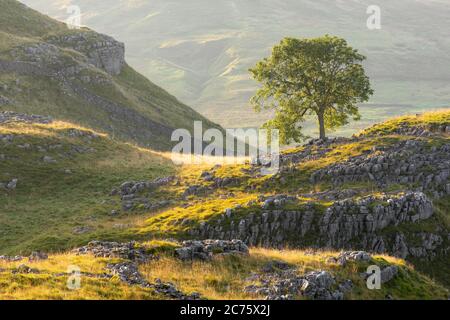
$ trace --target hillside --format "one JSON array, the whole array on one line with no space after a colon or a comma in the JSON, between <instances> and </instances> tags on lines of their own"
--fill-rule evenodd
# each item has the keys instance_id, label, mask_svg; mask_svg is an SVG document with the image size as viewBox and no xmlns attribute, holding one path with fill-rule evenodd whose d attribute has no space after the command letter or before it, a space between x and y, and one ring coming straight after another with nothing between
<instances>
[{"instance_id":1,"label":"hillside","mask_svg":"<svg viewBox=\"0 0 450 320\"><path fill-rule=\"evenodd\" d=\"M110 237L115 233L119 233L134 217L117 217L113 211L121 208L119 204L107 196L113 186L119 184L128 179L145 178L149 180L173 174L176 170L170 160L148 150L113 140L103 134L69 123L51 120L47 117L30 116L11 113L0 113L0 254L17 254L39 249L47 251L68 248L84 243L93 237Z\"/></svg>"},{"instance_id":2,"label":"hillside","mask_svg":"<svg viewBox=\"0 0 450 320\"><path fill-rule=\"evenodd\" d=\"M362 108L363 120L344 131L347 136L372 123L409 112L421 112L431 107L448 106L450 95L448 67L450 45L447 28L450 5L448 1L378 0L375 4L371 1L286 0L281 3L275 0L240 1L230 0L211 1L205 0L185 1L181 0L115 1L68 0L63 2L56 0L21 0L27 4L63 21L67 19L66 5L79 5L82 11L82 24L113 35L127 44L129 61L131 65L209 118L227 127L259 125L268 115L255 115L247 101L255 91L257 83L250 79L248 69L270 52L270 48L286 36L303 37L317 37L328 33L345 38L349 43L367 57L365 68L375 91L370 103ZM378 5L381 10L381 30L368 30L366 26L368 5Z\"/></svg>"},{"instance_id":3,"label":"hillside","mask_svg":"<svg viewBox=\"0 0 450 320\"><path fill-rule=\"evenodd\" d=\"M370 128L353 138L340 138L323 141L313 140L304 146L289 150L282 156L280 173L269 177L260 175L260 168L252 166L226 166L200 169L187 175L175 188L190 201L150 218L138 229L140 234L148 235L198 238L241 239L251 246L280 247L350 249L390 254L413 262L415 266L448 286L450 284L448 258L449 239L450 163L449 148L450 114L447 110L422 115L401 117Z\"/></svg>"},{"instance_id":4,"label":"hillside","mask_svg":"<svg viewBox=\"0 0 450 320\"><path fill-rule=\"evenodd\" d=\"M185 299L206 298L210 299L251 298L290 299L447 299L450 285L448 260L450 195L450 111L443 111L396 118L369 128L353 138L342 138L311 142L283 154L279 174L261 177L259 165L190 166L174 167L164 155L109 139L106 135L46 117L9 113L0 114L0 164L3 169L0 178L0 226L1 234L0 255L0 280L3 298L44 298ZM371 264L379 265L383 272L383 290L368 290L362 273ZM79 265L86 285L78 292L66 288L68 265ZM188 240L216 239L201 242ZM63 255L60 251L75 248Z\"/></svg>"},{"instance_id":5,"label":"hillside","mask_svg":"<svg viewBox=\"0 0 450 320\"><path fill-rule=\"evenodd\" d=\"M351 253L341 262L333 262L334 257L346 256L337 252L321 251L250 249L242 248L242 251L218 251L224 243L213 244L216 252L207 254L207 258L181 259L178 253L183 245L175 242L154 242L118 244L92 242L89 246L70 253L46 256L36 253L29 257L0 257L0 299L187 299L300 299L304 300L327 299L447 299L449 291L417 272L402 260L382 255L369 256L359 252ZM368 290L363 275L368 265L379 265L382 271L382 290ZM67 283L77 284L75 277L79 277L79 289L73 291L67 287ZM74 265L82 271L77 275L71 274Z\"/></svg>"},{"instance_id":6,"label":"hillside","mask_svg":"<svg viewBox=\"0 0 450 320\"><path fill-rule=\"evenodd\" d=\"M205 127L218 127L162 89L132 69L125 61L125 49L123 44L108 36L100 34L86 28L79 30L69 30L65 24L56 21L33 10L14 0L0 0L0 110L49 115L57 119L68 121L93 128L118 139L161 150L169 150L172 145L169 138L174 129L181 128L192 129L194 120L202 120Z\"/></svg>"}]
</instances>

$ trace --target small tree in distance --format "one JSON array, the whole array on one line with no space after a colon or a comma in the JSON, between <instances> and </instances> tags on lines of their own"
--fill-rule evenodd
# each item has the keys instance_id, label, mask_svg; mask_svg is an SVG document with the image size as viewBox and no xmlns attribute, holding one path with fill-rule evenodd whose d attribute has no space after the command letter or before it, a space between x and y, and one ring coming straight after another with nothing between
<instances>
[{"instance_id":1,"label":"small tree in distance","mask_svg":"<svg viewBox=\"0 0 450 320\"><path fill-rule=\"evenodd\" d=\"M326 128L332 129L347 124L350 117L355 120L360 119L357 103L366 102L373 93L370 84L369 79L365 74L362 63L366 58L357 51L349 46L345 40L340 38L326 35L327 36L311 39L285 38L273 48L271 56L257 63L255 67L249 70L255 79L262 84L251 101L257 113L263 109L275 109L275 117L264 124L265 128L279 129L281 143L300 142L303 137L301 124L306 116L313 115L317 117L321 140L326 137Z\"/></svg>"}]
</instances>

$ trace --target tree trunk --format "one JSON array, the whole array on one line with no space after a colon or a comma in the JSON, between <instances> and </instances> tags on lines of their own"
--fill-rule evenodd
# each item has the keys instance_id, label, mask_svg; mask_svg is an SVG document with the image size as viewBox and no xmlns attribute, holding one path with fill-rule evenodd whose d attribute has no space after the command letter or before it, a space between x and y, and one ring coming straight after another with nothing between
<instances>
[{"instance_id":1,"label":"tree trunk","mask_svg":"<svg viewBox=\"0 0 450 320\"><path fill-rule=\"evenodd\" d=\"M319 113L318 115L318 119L319 123L320 134L319 138L321 139L325 139L326 137L325 128L324 115L323 113Z\"/></svg>"}]
</instances>

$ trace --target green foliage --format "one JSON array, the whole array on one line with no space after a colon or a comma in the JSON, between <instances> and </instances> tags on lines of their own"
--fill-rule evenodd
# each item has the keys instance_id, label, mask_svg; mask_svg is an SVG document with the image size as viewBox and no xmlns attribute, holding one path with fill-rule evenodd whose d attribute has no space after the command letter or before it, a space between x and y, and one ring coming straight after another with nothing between
<instances>
[{"instance_id":1,"label":"green foliage","mask_svg":"<svg viewBox=\"0 0 450 320\"><path fill-rule=\"evenodd\" d=\"M362 64L365 57L349 46L344 39L328 36L311 39L284 38L279 45L273 48L271 56L260 61L250 71L253 77L263 85L251 100L256 112L265 109L275 109L275 118L267 122L263 127L279 129L282 143L298 142L302 139L301 125L307 115L314 115L318 118L321 139L325 137L325 128L333 129L348 123L350 117L354 120L360 119L357 103L368 101L369 96L373 94L368 78L365 74Z\"/></svg>"}]
</instances>

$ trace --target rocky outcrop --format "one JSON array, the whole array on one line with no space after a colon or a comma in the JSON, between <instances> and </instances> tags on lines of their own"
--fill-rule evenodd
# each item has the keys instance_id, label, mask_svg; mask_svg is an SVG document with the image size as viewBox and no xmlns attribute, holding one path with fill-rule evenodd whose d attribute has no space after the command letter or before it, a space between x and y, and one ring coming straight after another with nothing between
<instances>
[{"instance_id":1,"label":"rocky outcrop","mask_svg":"<svg viewBox=\"0 0 450 320\"><path fill-rule=\"evenodd\" d=\"M158 178L152 181L127 181L123 183L117 188L113 188L110 194L112 196L119 195L121 199L122 203L122 209L125 211L129 211L135 209L133 208L141 207L146 210L155 210L163 207L169 204L169 201L152 201L150 193L158 188L168 184L175 180L175 176L170 176L168 177Z\"/></svg>"},{"instance_id":2,"label":"rocky outcrop","mask_svg":"<svg viewBox=\"0 0 450 320\"><path fill-rule=\"evenodd\" d=\"M249 250L247 246L240 240L234 240L229 241L217 240L191 241L185 241L181 243L182 247L175 250L175 253L177 257L183 260L192 260L196 259L203 260L209 260L215 255L243 254L248 254Z\"/></svg>"},{"instance_id":3,"label":"rocky outcrop","mask_svg":"<svg viewBox=\"0 0 450 320\"><path fill-rule=\"evenodd\" d=\"M123 243L112 242L96 241L91 241L87 245L73 250L72 252L79 255L90 254L94 255L95 257L112 258L119 258L126 259L138 262L145 262L149 260L154 258L154 256L146 252L144 248L139 247L135 242Z\"/></svg>"},{"instance_id":4,"label":"rocky outcrop","mask_svg":"<svg viewBox=\"0 0 450 320\"><path fill-rule=\"evenodd\" d=\"M8 111L2 111L4 112L0 112L0 124L9 123L21 122L30 124L31 123L48 124L52 122L52 118L50 117L38 115L32 115L14 112Z\"/></svg>"},{"instance_id":5,"label":"rocky outcrop","mask_svg":"<svg viewBox=\"0 0 450 320\"><path fill-rule=\"evenodd\" d=\"M369 196L358 199L349 199L335 202L324 212L312 203L301 206L298 210L266 209L252 213L240 218L237 211L228 210L216 220L201 224L198 228L190 231L191 236L201 238L240 239L250 246L282 247L288 245L298 247L304 247L308 246L338 249L345 248L355 248L380 252L396 252L398 245L380 233L388 227L397 226L406 223L416 223L429 219L433 214L433 207L431 202L424 193L416 192L411 192L405 194L373 196Z\"/></svg>"},{"instance_id":6,"label":"rocky outcrop","mask_svg":"<svg viewBox=\"0 0 450 320\"><path fill-rule=\"evenodd\" d=\"M15 190L17 186L18 180L19 179L12 179L11 181L7 182L0 182L0 189Z\"/></svg>"},{"instance_id":7,"label":"rocky outcrop","mask_svg":"<svg viewBox=\"0 0 450 320\"><path fill-rule=\"evenodd\" d=\"M400 123L397 127L393 128L386 132L382 130L376 130L379 125L375 125L371 128L366 129L365 132L369 132L364 134L366 136L371 136L391 134L395 134L408 136L427 137L433 136L435 134L446 133L450 133L450 124L420 124L412 125L407 122L403 123Z\"/></svg>"},{"instance_id":8,"label":"rocky outcrop","mask_svg":"<svg viewBox=\"0 0 450 320\"><path fill-rule=\"evenodd\" d=\"M132 262L122 262L124 263L110 264L107 265L107 269L114 275L118 277L122 281L129 285L138 285L147 288L152 288L156 294L160 294L165 296L167 298L181 300L196 300L200 299L200 295L197 293L186 294L177 289L172 283L164 283L158 279L153 283L148 282L140 273L136 264Z\"/></svg>"},{"instance_id":9,"label":"rocky outcrop","mask_svg":"<svg viewBox=\"0 0 450 320\"><path fill-rule=\"evenodd\" d=\"M319 220L319 232L325 241L327 247L344 247L349 244L351 240L365 235L373 234L389 226L397 226L400 224L410 222L416 222L430 218L433 213L433 207L431 201L422 193L409 193L396 197L385 195L381 197L370 196L356 200L351 199L335 202L331 207L327 209L324 216Z\"/></svg>"},{"instance_id":10,"label":"rocky outcrop","mask_svg":"<svg viewBox=\"0 0 450 320\"><path fill-rule=\"evenodd\" d=\"M79 32L81 33L70 34L57 37L50 37L49 42L63 47L72 49L85 54L88 58L88 62L96 67L104 70L112 75L119 75L125 63L125 47L123 43L117 41L111 37L105 35L88 32Z\"/></svg>"},{"instance_id":11,"label":"rocky outcrop","mask_svg":"<svg viewBox=\"0 0 450 320\"><path fill-rule=\"evenodd\" d=\"M345 299L345 295L353 290L353 282L349 279L339 279L330 271L319 270L311 271L301 276L295 267L279 261L271 261L263 267L261 273L254 273L246 280L255 283L244 288L244 291L251 294L262 295L268 300L291 300L302 296L311 300L341 300ZM356 263L375 263L369 253L362 251L348 251L342 253L336 257L329 257L326 263L338 263L342 268L349 261ZM380 278L382 285L394 279L399 272L399 268L394 265L389 265L381 269ZM363 273L359 275L365 280L371 273Z\"/></svg>"},{"instance_id":12,"label":"rocky outcrop","mask_svg":"<svg viewBox=\"0 0 450 320\"><path fill-rule=\"evenodd\" d=\"M23 260L24 258L23 256L15 255L17 256L12 256L0 255L0 260L2 260L8 262L14 262Z\"/></svg>"},{"instance_id":13,"label":"rocky outcrop","mask_svg":"<svg viewBox=\"0 0 450 320\"><path fill-rule=\"evenodd\" d=\"M250 285L243 289L245 292L265 296L265 300L293 300L299 296L303 296L312 300L344 300L344 294L352 290L353 285L350 279L335 287L336 281L330 272L321 270L317 271L312 271L304 275L299 275L295 269L288 269L272 273L254 274L246 280L259 283L261 284Z\"/></svg>"},{"instance_id":14,"label":"rocky outcrop","mask_svg":"<svg viewBox=\"0 0 450 320\"><path fill-rule=\"evenodd\" d=\"M313 173L311 177L311 183L317 183L323 181L330 181L335 185L340 185L344 183L372 181L381 187L393 184L409 185L413 190L431 192L436 197L441 197L450 194L450 144L446 144L439 146L431 146L424 141L416 140L407 140L399 143L391 147L382 148L377 148L373 154L369 155L365 154L360 156L353 157L344 162L336 163Z\"/></svg>"},{"instance_id":15,"label":"rocky outcrop","mask_svg":"<svg viewBox=\"0 0 450 320\"><path fill-rule=\"evenodd\" d=\"M38 251L33 251L29 257L28 256L28 260L31 262L34 262L39 261L46 260L48 259L48 255L46 253Z\"/></svg>"},{"instance_id":16,"label":"rocky outcrop","mask_svg":"<svg viewBox=\"0 0 450 320\"><path fill-rule=\"evenodd\" d=\"M326 261L329 263L336 263L342 266L346 265L348 261L354 261L358 262L363 261L368 261L372 260L370 254L364 251L346 251L341 253L336 257L331 257Z\"/></svg>"},{"instance_id":17,"label":"rocky outcrop","mask_svg":"<svg viewBox=\"0 0 450 320\"><path fill-rule=\"evenodd\" d=\"M10 99L1 95L0 96L0 106L11 104L13 102Z\"/></svg>"}]
</instances>

